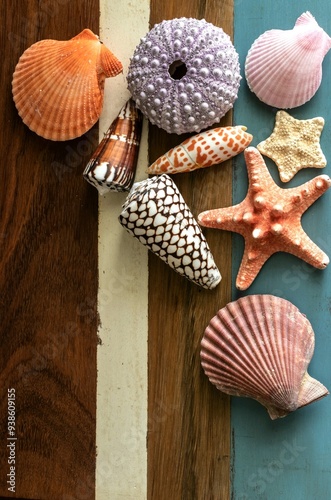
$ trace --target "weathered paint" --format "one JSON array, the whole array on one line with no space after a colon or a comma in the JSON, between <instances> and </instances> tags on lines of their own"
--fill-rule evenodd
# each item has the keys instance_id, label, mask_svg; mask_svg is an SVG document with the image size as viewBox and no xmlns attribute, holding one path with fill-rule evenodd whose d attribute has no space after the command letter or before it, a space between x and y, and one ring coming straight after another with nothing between
<instances>
[{"instance_id":1,"label":"weathered paint","mask_svg":"<svg viewBox=\"0 0 331 500\"><path fill-rule=\"evenodd\" d=\"M329 396L280 420L271 421L265 409L255 401L242 398L233 398L231 411L233 463L232 496L233 500L257 500L329 498L331 486L331 397ZM331 266L322 271L313 268L289 254L279 253L269 259L252 285L245 293L239 292L233 287L233 300L243 295L258 293L270 293L291 300L311 321L316 335L315 353L310 366L310 373L331 389L331 344L330 340L331 322L330 308L331 298ZM313 14L319 24L327 33L331 34L331 5L327 0L302 2L296 1L265 2L261 0L235 1L234 44L240 55L240 62L243 77L245 57L253 41L267 29L291 29L299 16L308 9ZM331 124L330 92L331 86L331 51L324 60L322 85L311 101L300 107L288 111L294 118L305 119L321 115L326 120L321 139L322 149L329 163L322 171L312 168L299 171L288 184L281 184L276 164L265 158L275 181L285 188L296 186L322 173L330 175L331 145L329 140ZM234 111L234 124L245 124L254 137L251 145L255 146L270 135L274 125L276 109L263 104L249 91L244 77ZM331 192L326 192L304 215L302 220L304 228L312 239L330 256L331 252L331 225L330 214ZM233 201L237 203L246 195L247 178L243 155L239 155L234 161ZM243 240L239 235L233 235L233 284L235 279L243 252Z\"/></svg>"},{"instance_id":2,"label":"weathered paint","mask_svg":"<svg viewBox=\"0 0 331 500\"><path fill-rule=\"evenodd\" d=\"M117 219L127 194L110 192L99 197L99 307L100 323L99 334L102 344L98 346L97 439L96 494L97 500L145 500L147 493L147 455L146 446L147 424L147 314L148 268L147 250L124 231ZM138 42L148 29L149 9L149 0L137 2L109 2L101 0L100 35L103 42L115 51L123 64L123 73L105 84L105 103L99 126L100 140L130 95L127 89L126 76L129 60ZM147 123L144 123L135 181L139 181L146 177L145 171L148 163L147 152Z\"/></svg>"}]
</instances>

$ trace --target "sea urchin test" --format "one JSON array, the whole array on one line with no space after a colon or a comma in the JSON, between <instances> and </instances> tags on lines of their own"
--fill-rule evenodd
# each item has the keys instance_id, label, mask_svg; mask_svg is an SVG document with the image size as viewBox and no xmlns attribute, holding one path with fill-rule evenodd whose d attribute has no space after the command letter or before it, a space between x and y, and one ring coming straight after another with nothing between
<instances>
[{"instance_id":1,"label":"sea urchin test","mask_svg":"<svg viewBox=\"0 0 331 500\"><path fill-rule=\"evenodd\" d=\"M161 22L153 27L136 48L130 62L127 79L128 87L137 106L150 121L170 133L198 132L217 122L232 108L237 96L241 78L240 74L239 57L228 35L220 28L203 20L188 18L180 18Z\"/></svg>"}]
</instances>

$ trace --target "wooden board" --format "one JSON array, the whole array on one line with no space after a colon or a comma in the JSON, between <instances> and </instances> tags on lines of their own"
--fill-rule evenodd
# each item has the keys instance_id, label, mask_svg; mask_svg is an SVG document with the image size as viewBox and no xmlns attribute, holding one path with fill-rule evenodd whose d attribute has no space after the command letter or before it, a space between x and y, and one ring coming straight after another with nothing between
<instances>
[{"instance_id":1,"label":"wooden board","mask_svg":"<svg viewBox=\"0 0 331 500\"><path fill-rule=\"evenodd\" d=\"M98 139L96 127L81 139L61 144L43 140L28 130L18 116L11 97L11 76L19 56L29 45L43 38L69 39L87 26L98 32L99 1L29 0L23 3L15 0L4 5L1 32L3 59L1 106L2 111L0 144L3 160L0 172L0 310L1 327L0 497L13 497L6 480L13 451L6 445L14 440L16 497L72 500L95 497L96 367L97 325L97 264L98 235L97 192L82 180L81 173ZM208 381L200 368L200 342L205 326L219 308L240 295L232 286L244 247L239 237L221 231L203 230L223 276L220 286L212 291L202 290L176 274L153 254L149 254L149 286L148 427L147 431L148 473L148 500L234 499L239 500L328 498L330 486L330 397L279 421L271 422L264 409L255 402L221 395ZM271 258L247 293L272 293L292 300L310 319L316 332L316 347L310 373L331 388L329 365L330 353L330 269L316 272L289 255L281 254ZM270 4L259 1L234 2L215 3L196 0L182 4L151 0L150 24L181 16L203 18L223 28L233 39L242 67L250 44L264 30L275 27L290 29L304 9L299 2ZM208 208L226 206L243 198L247 186L243 157L211 169L178 176L174 179L194 215ZM233 115L229 113L221 123L246 124L254 137L254 146L272 131L275 111L263 105L249 92L243 79ZM331 84L330 57L329 53L324 63L322 88L312 101L292 114L300 119L323 115L326 121L321 144L327 158L331 155L329 142L331 117L327 106ZM312 238L328 253L330 249L328 211L331 193L326 193L304 216L303 223ZM184 139L149 126L150 162ZM330 32L327 20L330 6L323 0L312 9L320 25ZM15 394L16 423L14 436L8 435L8 396ZM309 170L297 174L291 185L297 185L320 173ZM266 162L277 180L274 164ZM233 257L233 273L231 277L231 253Z\"/></svg>"},{"instance_id":2,"label":"wooden board","mask_svg":"<svg viewBox=\"0 0 331 500\"><path fill-rule=\"evenodd\" d=\"M207 230L208 242L223 276L222 284L213 291L203 290L179 276L152 254L149 260L149 361L148 492L148 499L166 500L170 498L174 500L212 498L225 499L229 497L230 439L229 398L214 391L201 369L199 355L202 334L211 317L230 299L230 281L231 235L224 233L219 235ZM222 166L173 177L185 200L195 216L200 212L213 206L231 204L231 161ZM151 27L162 20L185 16L203 18L223 28L226 33L232 36L232 2L213 3L196 1L184 3L151 1ZM151 125L150 130L150 162L183 140L182 136L171 136ZM229 113L221 124L229 124L232 118Z\"/></svg>"},{"instance_id":3,"label":"wooden board","mask_svg":"<svg viewBox=\"0 0 331 500\"><path fill-rule=\"evenodd\" d=\"M94 498L95 463L97 306L97 192L82 179L82 171L97 142L97 128L82 138L65 143L53 143L37 136L24 125L15 108L11 93L11 78L18 59L25 49L38 40L49 38L67 40L87 27L98 33L98 0L56 0L50 1L14 0L2 4L1 41L2 58L0 151L2 159L0 171L0 364L0 496L52 499ZM13 417L8 420L8 396L15 397L15 429L7 428ZM15 491L7 490L13 484Z\"/></svg>"},{"instance_id":4,"label":"wooden board","mask_svg":"<svg viewBox=\"0 0 331 500\"><path fill-rule=\"evenodd\" d=\"M294 499L329 498L331 485L330 422L331 400L329 396L280 420L271 421L265 409L254 401L241 398L232 398L231 415L233 458L232 493L235 500L278 499L290 500ZM315 269L289 254L279 253L270 258L251 287L243 294L233 290L233 298L248 294L269 293L289 299L309 318L315 331L315 352L309 370L310 375L318 379L330 389L331 385L330 359L331 355L330 332L330 277L331 269L329 265L323 272ZM283 1L273 3L253 0L235 3L234 28L234 43L240 55L240 62L243 67L247 52L254 40L265 31L273 28L292 29L296 20L308 7L321 27L330 34L330 3L325 0L303 4L298 1L289 2ZM307 104L289 111L294 118L305 119L321 116L326 120L321 139L321 146L329 164L322 170L311 168L299 171L289 183L281 184L276 166L271 160L266 162L276 182L284 188L295 187L320 174L330 174L330 151L331 115L329 106L331 82L331 52L324 58L322 84L315 96ZM256 146L261 141L268 137L273 129L276 110L262 103L250 92L244 79L241 85L239 96L234 112L234 122L245 124L254 137L252 145ZM331 192L327 191L302 217L303 226L311 238L330 256L331 251L330 232L330 208ZM240 202L245 195L247 186L244 160L241 156L234 164L234 202ZM243 245L241 237L234 236L233 241L233 282L242 256Z\"/></svg>"}]
</instances>

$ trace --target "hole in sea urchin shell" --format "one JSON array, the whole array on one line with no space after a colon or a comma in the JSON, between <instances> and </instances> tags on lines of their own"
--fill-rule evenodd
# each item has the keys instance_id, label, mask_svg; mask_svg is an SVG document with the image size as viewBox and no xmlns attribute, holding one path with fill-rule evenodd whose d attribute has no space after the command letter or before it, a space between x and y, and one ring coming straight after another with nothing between
<instances>
[{"instance_id":1,"label":"hole in sea urchin shell","mask_svg":"<svg viewBox=\"0 0 331 500\"><path fill-rule=\"evenodd\" d=\"M168 70L171 77L175 80L179 80L183 78L186 74L187 73L187 69L186 65L183 61L179 60L174 60L169 66L169 70Z\"/></svg>"}]
</instances>

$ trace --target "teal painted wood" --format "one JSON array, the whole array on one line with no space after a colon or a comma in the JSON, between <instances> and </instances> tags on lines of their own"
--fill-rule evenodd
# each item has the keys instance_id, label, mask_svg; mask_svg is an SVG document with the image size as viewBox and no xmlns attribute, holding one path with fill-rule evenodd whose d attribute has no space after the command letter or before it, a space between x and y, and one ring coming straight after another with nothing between
<instances>
[{"instance_id":1,"label":"teal painted wood","mask_svg":"<svg viewBox=\"0 0 331 500\"><path fill-rule=\"evenodd\" d=\"M255 401L243 398L232 398L231 423L233 431L232 484L232 499L237 500L275 499L290 500L331 499L331 395L284 418L272 422L264 408ZM308 317L314 328L316 339L315 353L310 366L310 374L331 389L331 265L324 271L315 270L290 254L278 253L269 259L252 285L246 292L237 292L233 286L233 298L258 293L269 293L289 299ZM269 2L261 0L235 0L234 43L240 55L242 74L246 55L253 41L266 30L274 28L291 29L299 16L308 9L313 14L320 25L331 36L331 3L327 0L301 2L284 0ZM273 162L265 159L276 182L286 188L298 185L322 173L331 174L331 51L324 60L322 85L311 101L303 106L289 111L292 116L302 119L323 116L326 122L321 139L322 148L329 164L323 169L307 169L300 171L288 184L281 184L277 168ZM260 102L249 90L243 76L239 97L235 104L234 123L245 125L254 136L253 147L270 135L273 128L276 110ZM303 225L308 235L331 257L331 190L329 190L303 215ZM238 203L245 197L247 186L246 169L242 154L234 162L233 202ZM233 235L233 284L242 258L243 240L239 235Z\"/></svg>"}]
</instances>

